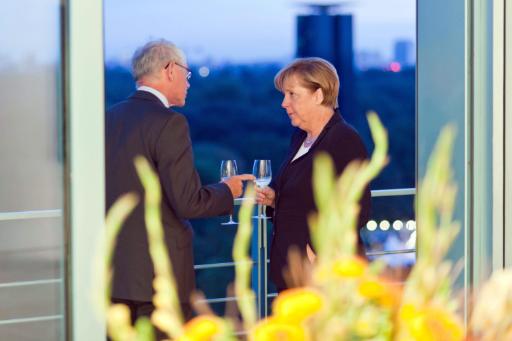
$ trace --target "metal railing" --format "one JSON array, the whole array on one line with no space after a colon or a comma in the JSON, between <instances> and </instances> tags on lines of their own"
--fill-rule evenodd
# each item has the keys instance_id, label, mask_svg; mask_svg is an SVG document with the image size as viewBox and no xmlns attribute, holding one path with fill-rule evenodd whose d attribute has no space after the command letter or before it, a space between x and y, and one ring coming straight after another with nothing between
<instances>
[{"instance_id":1,"label":"metal railing","mask_svg":"<svg viewBox=\"0 0 512 341\"><path fill-rule=\"evenodd\" d=\"M277 297L277 293L268 293L268 283L267 264L269 261L266 256L268 247L267 224L267 219L258 218L254 218L254 231L251 246L252 263L255 267L252 276L252 288L256 294L257 300L258 312L260 316L268 316L268 308L267 299ZM53 209L49 210L22 211L12 212L0 212L0 221L6 221L36 219L56 218L62 217L63 213L61 209ZM31 286L54 285L64 283L61 278L0 283L0 290L4 289ZM0 325L14 324L47 321L62 319L63 315L45 315L47 316L25 317L1 320ZM396 196L415 195L416 191L415 188L404 188L402 189L377 190L371 191L372 197L387 197ZM197 264L193 267L197 271L212 269L217 269L235 267L235 262L225 262L221 263ZM398 254L415 253L416 249L405 249L401 250L381 251L373 251L367 252L367 256L373 257L386 256ZM222 303L235 301L236 297L221 297L217 298L206 298L204 301L210 304L215 303ZM259 216L263 211L263 207L258 206L255 210ZM240 206L244 199L235 199L235 205Z\"/></svg>"},{"instance_id":2,"label":"metal railing","mask_svg":"<svg viewBox=\"0 0 512 341\"><path fill-rule=\"evenodd\" d=\"M59 218L63 216L63 211L60 209L48 209L46 210L14 211L0 212L0 222L39 219ZM23 287L40 286L54 285L63 283L62 278L52 278L48 279L43 279L28 281L20 281L0 283L0 290L10 289ZM59 320L63 319L63 315L49 315L25 317L4 319L0 320L0 326L27 323L41 322Z\"/></svg>"},{"instance_id":3,"label":"metal railing","mask_svg":"<svg viewBox=\"0 0 512 341\"><path fill-rule=\"evenodd\" d=\"M22 211L0 212L0 221L23 220L34 219L49 218L53 218L62 217L62 209L52 209L50 210L42 210Z\"/></svg>"},{"instance_id":4,"label":"metal railing","mask_svg":"<svg viewBox=\"0 0 512 341\"><path fill-rule=\"evenodd\" d=\"M0 289L9 288L14 288L30 286L44 285L55 284L60 284L63 282L62 279L58 278L53 278L55 279L36 280L30 281L18 281L14 282L0 283Z\"/></svg>"}]
</instances>

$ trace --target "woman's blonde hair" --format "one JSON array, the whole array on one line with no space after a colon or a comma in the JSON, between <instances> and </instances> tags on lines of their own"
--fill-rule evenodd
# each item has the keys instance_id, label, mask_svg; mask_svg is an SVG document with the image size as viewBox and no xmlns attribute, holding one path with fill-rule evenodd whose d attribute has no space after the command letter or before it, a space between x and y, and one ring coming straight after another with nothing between
<instances>
[{"instance_id":1,"label":"woman's blonde hair","mask_svg":"<svg viewBox=\"0 0 512 341\"><path fill-rule=\"evenodd\" d=\"M313 91L320 89L322 90L324 97L322 104L333 108L338 108L339 80L337 72L333 65L324 59L315 57L313 58L303 58L297 59L279 71L274 79L275 86L279 91L283 92L284 81L292 76L296 76L299 80L302 86Z\"/></svg>"}]
</instances>

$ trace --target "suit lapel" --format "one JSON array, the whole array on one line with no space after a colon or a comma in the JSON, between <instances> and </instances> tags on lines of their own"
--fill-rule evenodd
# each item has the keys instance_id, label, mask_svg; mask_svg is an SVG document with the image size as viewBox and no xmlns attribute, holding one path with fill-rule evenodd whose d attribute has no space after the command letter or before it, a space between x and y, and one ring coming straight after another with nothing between
<instances>
[{"instance_id":1,"label":"suit lapel","mask_svg":"<svg viewBox=\"0 0 512 341\"><path fill-rule=\"evenodd\" d=\"M294 133L292 141L290 147L279 172L278 171L279 176L277 185L280 187L282 185L283 175L288 167L290 165L291 161L297 152L304 138L305 134L306 133L297 128L295 132Z\"/></svg>"},{"instance_id":2,"label":"suit lapel","mask_svg":"<svg viewBox=\"0 0 512 341\"><path fill-rule=\"evenodd\" d=\"M339 111L337 110L336 109L333 115L326 125L322 130L320 134L316 140L312 145L310 150L312 150L321 142L328 132L332 126L333 126L337 123L343 120Z\"/></svg>"},{"instance_id":3,"label":"suit lapel","mask_svg":"<svg viewBox=\"0 0 512 341\"><path fill-rule=\"evenodd\" d=\"M343 120L338 110L335 110L334 114L322 130L320 134L313 144L308 152L300 157L293 161L294 162L298 161L305 157L312 155L312 154L316 148L327 134L331 127L337 123ZM294 150L295 150L291 157L288 161L288 164L292 163L291 159L293 159L293 157L297 152L301 145L305 137L305 132L302 132L301 138L298 144Z\"/></svg>"},{"instance_id":4,"label":"suit lapel","mask_svg":"<svg viewBox=\"0 0 512 341\"><path fill-rule=\"evenodd\" d=\"M280 174L278 186L281 186L284 177L282 176L286 171L292 162L293 157L295 156L299 149L306 135L304 131L297 129L296 136L292 142L289 152L286 157L284 165ZM314 150L323 139L326 135L332 126L343 120L339 110L335 110L335 112L311 147L311 149L305 154L293 161L294 162L301 160L302 158L311 156Z\"/></svg>"}]
</instances>

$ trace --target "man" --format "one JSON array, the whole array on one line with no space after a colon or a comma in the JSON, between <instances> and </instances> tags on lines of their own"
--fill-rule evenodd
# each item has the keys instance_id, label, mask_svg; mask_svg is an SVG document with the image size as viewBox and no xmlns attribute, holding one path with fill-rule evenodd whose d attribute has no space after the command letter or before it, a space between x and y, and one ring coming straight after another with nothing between
<instances>
[{"instance_id":1,"label":"man","mask_svg":"<svg viewBox=\"0 0 512 341\"><path fill-rule=\"evenodd\" d=\"M134 168L133 160L138 155L145 156L159 176L162 192L162 217L165 233L165 240L171 260L184 316L189 319L192 313L189 303L189 295L195 287L195 282L191 226L187 219L230 214L233 209L233 199L242 195L242 181L254 179L252 175L234 176L220 183L203 186L195 168L188 124L185 116L172 110L171 106L184 106L191 74L184 55L173 43L163 40L150 42L135 52L132 62L133 73L137 84L137 90L132 96L108 110L106 118L106 200L108 209L121 194L134 191L143 199L143 188ZM126 221L119 235L114 256L114 272L112 294L112 301L129 305L134 322L140 316L150 316L155 307L151 304L153 293L152 282L154 275L152 262L150 258L144 218L144 205L140 203Z\"/></svg>"}]
</instances>

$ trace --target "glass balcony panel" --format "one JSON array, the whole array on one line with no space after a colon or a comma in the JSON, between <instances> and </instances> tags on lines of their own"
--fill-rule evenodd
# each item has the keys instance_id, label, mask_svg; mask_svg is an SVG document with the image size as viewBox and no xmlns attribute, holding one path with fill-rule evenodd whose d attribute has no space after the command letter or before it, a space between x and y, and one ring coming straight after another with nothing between
<instances>
[{"instance_id":1,"label":"glass balcony panel","mask_svg":"<svg viewBox=\"0 0 512 341\"><path fill-rule=\"evenodd\" d=\"M0 100L3 104L0 113L0 180L0 300L2 304L0 315L0 340L65 340L65 319L54 317L63 314L65 287L59 283L28 285L27 281L58 280L64 278L64 224L62 217L64 194L63 104L62 87L63 71L61 43L62 36L62 1L52 0L23 0L5 4L4 12L12 15L4 15L0 21L0 40L2 44L0 55Z\"/></svg>"}]
</instances>

